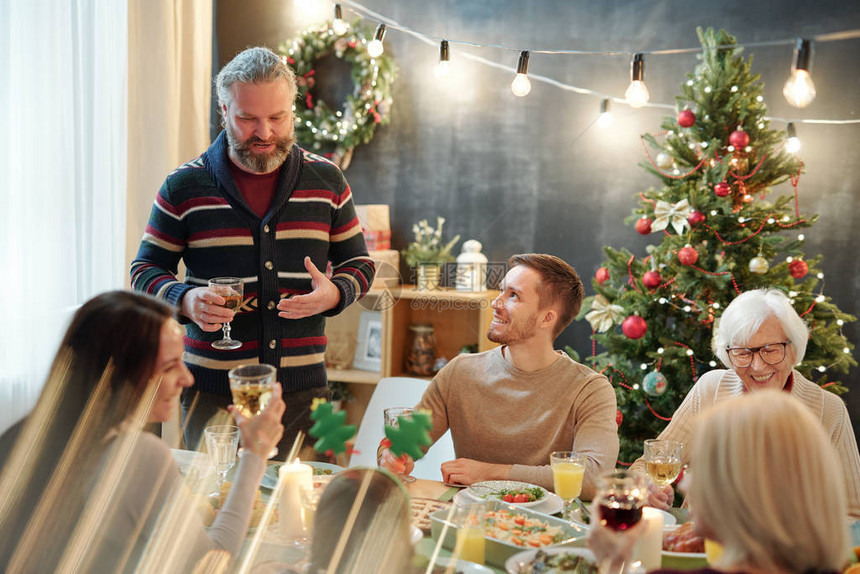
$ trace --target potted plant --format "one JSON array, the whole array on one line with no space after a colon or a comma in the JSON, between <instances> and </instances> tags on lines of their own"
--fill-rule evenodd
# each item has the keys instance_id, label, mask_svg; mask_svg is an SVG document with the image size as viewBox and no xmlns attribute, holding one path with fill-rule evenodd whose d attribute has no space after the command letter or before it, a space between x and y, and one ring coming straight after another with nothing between
<instances>
[{"instance_id":1,"label":"potted plant","mask_svg":"<svg viewBox=\"0 0 860 574\"><path fill-rule=\"evenodd\" d=\"M335 411L340 411L343 407L343 403L351 401L354 398L349 388L347 383L340 381L328 380L327 384L332 393L331 401Z\"/></svg>"},{"instance_id":2,"label":"potted plant","mask_svg":"<svg viewBox=\"0 0 860 574\"><path fill-rule=\"evenodd\" d=\"M432 290L438 288L442 264L454 260L451 250L460 238L460 234L453 238L450 242L443 244L442 239L442 229L445 219L437 216L437 225L435 229L431 227L426 219L419 221L412 229L416 239L401 252L409 266L416 269L417 275L417 289L422 290Z\"/></svg>"}]
</instances>

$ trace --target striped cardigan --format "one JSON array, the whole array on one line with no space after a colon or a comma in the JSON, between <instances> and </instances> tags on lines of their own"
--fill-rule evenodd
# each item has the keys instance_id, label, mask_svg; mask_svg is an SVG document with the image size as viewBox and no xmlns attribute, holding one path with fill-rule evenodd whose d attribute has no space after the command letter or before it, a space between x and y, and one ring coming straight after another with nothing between
<instances>
[{"instance_id":1,"label":"striped cardigan","mask_svg":"<svg viewBox=\"0 0 860 574\"><path fill-rule=\"evenodd\" d=\"M374 265L368 254L347 181L337 166L294 145L280 172L274 198L267 214L261 219L247 206L230 173L226 139L223 131L206 152L168 175L157 196L137 256L131 266L131 287L157 296L179 307L184 294L194 287L206 286L210 277L231 276L244 278L244 299L232 323L232 337L244 343L238 350L222 351L211 348L211 342L222 337L222 332L206 333L191 321L187 323L185 360L194 375L196 389L229 396L228 370L241 364L264 363L278 366L278 378L287 393L325 385L325 316L319 315L296 320L278 318L277 301L284 297L311 292L311 279L302 262L307 255L321 271L331 260L334 272L332 280L340 292L340 304L322 315L333 316L365 294L374 276ZM187 268L184 283L176 278L181 258Z\"/></svg>"}]
</instances>

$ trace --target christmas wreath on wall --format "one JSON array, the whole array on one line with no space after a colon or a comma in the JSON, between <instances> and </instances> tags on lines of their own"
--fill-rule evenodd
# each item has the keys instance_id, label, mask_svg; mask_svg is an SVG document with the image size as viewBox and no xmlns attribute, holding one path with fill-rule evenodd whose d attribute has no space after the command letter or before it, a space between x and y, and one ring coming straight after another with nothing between
<instances>
[{"instance_id":1,"label":"christmas wreath on wall","mask_svg":"<svg viewBox=\"0 0 860 574\"><path fill-rule=\"evenodd\" d=\"M373 31L364 27L357 21L352 24L344 34L336 34L330 22L321 27L308 30L289 45L280 45L279 50L296 74L298 93L295 105L295 131L299 144L310 151L329 157L344 169L349 163L354 146L371 141L377 126L387 124L392 103L391 85L396 73L396 67L391 57L384 54L374 58L367 53L366 46L373 38ZM314 96L318 62L323 58L331 55L351 65L352 93L347 96L342 109Z\"/></svg>"}]
</instances>

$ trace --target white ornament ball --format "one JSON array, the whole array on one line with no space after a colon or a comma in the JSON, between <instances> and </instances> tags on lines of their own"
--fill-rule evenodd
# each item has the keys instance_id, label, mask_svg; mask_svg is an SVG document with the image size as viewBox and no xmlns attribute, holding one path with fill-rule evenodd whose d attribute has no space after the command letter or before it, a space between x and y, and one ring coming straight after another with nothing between
<instances>
[{"instance_id":1,"label":"white ornament ball","mask_svg":"<svg viewBox=\"0 0 860 574\"><path fill-rule=\"evenodd\" d=\"M757 256L750 260L749 267L750 272L757 274L764 274L768 272L769 268L769 264L765 257Z\"/></svg>"},{"instance_id":2,"label":"white ornament ball","mask_svg":"<svg viewBox=\"0 0 860 574\"><path fill-rule=\"evenodd\" d=\"M667 388L668 382L665 376L659 371L654 370L648 373L643 380L643 388L649 395L658 396L664 394Z\"/></svg>"},{"instance_id":3,"label":"white ornament ball","mask_svg":"<svg viewBox=\"0 0 860 574\"><path fill-rule=\"evenodd\" d=\"M664 152L660 152L656 157L655 161L658 167L662 169L666 169L671 168L674 163L674 160L672 156Z\"/></svg>"}]
</instances>

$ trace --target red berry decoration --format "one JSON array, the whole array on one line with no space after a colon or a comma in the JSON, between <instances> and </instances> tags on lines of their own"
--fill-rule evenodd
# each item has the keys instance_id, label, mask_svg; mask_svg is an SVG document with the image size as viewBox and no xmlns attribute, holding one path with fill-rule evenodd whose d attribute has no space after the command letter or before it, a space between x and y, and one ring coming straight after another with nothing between
<instances>
[{"instance_id":1,"label":"red berry decoration","mask_svg":"<svg viewBox=\"0 0 860 574\"><path fill-rule=\"evenodd\" d=\"M643 276L642 281L644 286L649 289L652 290L658 287L661 283L662 279L658 271L647 271Z\"/></svg>"},{"instance_id":2,"label":"red berry decoration","mask_svg":"<svg viewBox=\"0 0 860 574\"><path fill-rule=\"evenodd\" d=\"M598 284L602 285L609 280L610 276L608 269L604 267L600 267L595 274L595 278Z\"/></svg>"},{"instance_id":3,"label":"red berry decoration","mask_svg":"<svg viewBox=\"0 0 860 574\"><path fill-rule=\"evenodd\" d=\"M805 277L808 272L808 265L804 261L799 259L794 259L789 265L789 271L793 278L798 279Z\"/></svg>"},{"instance_id":4,"label":"red berry decoration","mask_svg":"<svg viewBox=\"0 0 860 574\"><path fill-rule=\"evenodd\" d=\"M688 217L688 222L692 228L701 223L705 221L706 217L703 213L697 210L693 210Z\"/></svg>"},{"instance_id":5,"label":"red berry decoration","mask_svg":"<svg viewBox=\"0 0 860 574\"><path fill-rule=\"evenodd\" d=\"M647 331L647 325L644 319L637 315L631 315L624 320L622 324L622 331L628 338L635 339L639 339L643 337Z\"/></svg>"},{"instance_id":6,"label":"red berry decoration","mask_svg":"<svg viewBox=\"0 0 860 574\"><path fill-rule=\"evenodd\" d=\"M677 122L681 127L688 128L694 125L696 119L695 115L690 109L685 109L678 113L677 118Z\"/></svg>"},{"instance_id":7,"label":"red berry decoration","mask_svg":"<svg viewBox=\"0 0 860 574\"><path fill-rule=\"evenodd\" d=\"M636 221L635 228L637 232L643 235L647 235L651 233L651 228L652 220L646 217L641 217Z\"/></svg>"},{"instance_id":8,"label":"red berry decoration","mask_svg":"<svg viewBox=\"0 0 860 574\"><path fill-rule=\"evenodd\" d=\"M726 181L722 181L714 185L714 192L716 196L723 197L728 196L731 192L731 187Z\"/></svg>"},{"instance_id":9,"label":"red berry decoration","mask_svg":"<svg viewBox=\"0 0 860 574\"><path fill-rule=\"evenodd\" d=\"M687 245L678 251L678 258L680 262L684 265L694 265L697 261L699 256L697 251L691 245Z\"/></svg>"},{"instance_id":10,"label":"red berry decoration","mask_svg":"<svg viewBox=\"0 0 860 574\"><path fill-rule=\"evenodd\" d=\"M731 133L729 137L729 143L737 149L744 149L749 143L749 135L744 131L740 130L736 130Z\"/></svg>"},{"instance_id":11,"label":"red berry decoration","mask_svg":"<svg viewBox=\"0 0 860 574\"><path fill-rule=\"evenodd\" d=\"M620 409L617 409L616 414L616 425L620 427L623 421L623 415Z\"/></svg>"}]
</instances>

